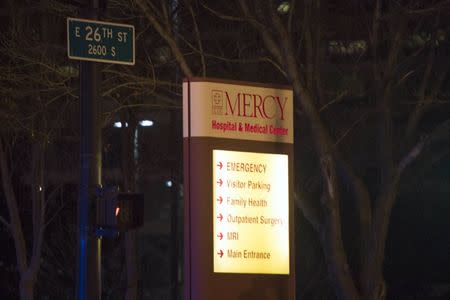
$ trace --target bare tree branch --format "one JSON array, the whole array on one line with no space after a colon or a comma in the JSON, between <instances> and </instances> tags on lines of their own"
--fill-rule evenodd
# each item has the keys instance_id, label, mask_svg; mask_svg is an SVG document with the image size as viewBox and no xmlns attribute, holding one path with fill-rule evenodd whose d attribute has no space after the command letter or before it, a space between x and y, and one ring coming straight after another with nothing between
<instances>
[{"instance_id":1,"label":"bare tree branch","mask_svg":"<svg viewBox=\"0 0 450 300\"><path fill-rule=\"evenodd\" d=\"M427 67L418 93L418 99L414 109L409 116L407 123L406 130L406 141L408 145L412 143L413 137L422 118L432 104L436 103L435 96L442 86L445 77L448 72L448 68L445 68L445 71L441 72L438 78L436 79L432 89L426 96L425 93L425 88L430 81L431 73L432 58L434 58L434 55L430 55L428 61Z\"/></svg>"},{"instance_id":2,"label":"bare tree branch","mask_svg":"<svg viewBox=\"0 0 450 300\"><path fill-rule=\"evenodd\" d=\"M20 273L24 273L27 268L27 263L26 248L24 236L19 214L16 198L11 180L11 174L8 168L5 149L4 141L0 137L0 168L3 190L4 191L10 218L11 231L15 246L18 269Z\"/></svg>"},{"instance_id":3,"label":"bare tree branch","mask_svg":"<svg viewBox=\"0 0 450 300\"><path fill-rule=\"evenodd\" d=\"M434 4L430 7L422 9L404 9L404 12L408 14L409 15L427 15L442 11L444 11L450 9L450 2L449 0L445 0L437 3L432 3Z\"/></svg>"},{"instance_id":4,"label":"bare tree branch","mask_svg":"<svg viewBox=\"0 0 450 300\"><path fill-rule=\"evenodd\" d=\"M218 11L211 8L204 3L201 3L201 6L217 17L221 19L229 21L242 22L246 22L247 20L247 19L239 17L234 16L226 15Z\"/></svg>"},{"instance_id":5,"label":"bare tree branch","mask_svg":"<svg viewBox=\"0 0 450 300\"><path fill-rule=\"evenodd\" d=\"M6 230L11 230L11 226L10 223L7 222L4 217L0 216L0 222L8 229Z\"/></svg>"},{"instance_id":6,"label":"bare tree branch","mask_svg":"<svg viewBox=\"0 0 450 300\"><path fill-rule=\"evenodd\" d=\"M370 32L371 50L374 62L373 67L373 74L375 82L379 81L380 80L380 76L378 62L378 51L379 35L381 15L381 0L376 0L375 8L373 13L372 28Z\"/></svg>"},{"instance_id":7,"label":"bare tree branch","mask_svg":"<svg viewBox=\"0 0 450 300\"><path fill-rule=\"evenodd\" d=\"M366 119L369 113L370 112L365 112L365 113L361 115L359 119L357 120L347 129L345 131L336 141L334 145L334 146L338 146L345 137L355 128L364 120Z\"/></svg>"},{"instance_id":8,"label":"bare tree branch","mask_svg":"<svg viewBox=\"0 0 450 300\"><path fill-rule=\"evenodd\" d=\"M307 199L307 198L306 194L302 193L294 193L294 202L296 206L300 209L304 216L312 226L317 233L320 233L322 230L322 217L321 217L319 212L315 206L313 204L311 199Z\"/></svg>"},{"instance_id":9,"label":"bare tree branch","mask_svg":"<svg viewBox=\"0 0 450 300\"><path fill-rule=\"evenodd\" d=\"M238 0L245 17L250 24L255 27L261 36L266 45L267 50L269 50L271 54L275 57L276 61L282 65L284 65L284 61L282 57L282 53L273 37L270 35L270 31L251 14L246 0Z\"/></svg>"},{"instance_id":10,"label":"bare tree branch","mask_svg":"<svg viewBox=\"0 0 450 300\"><path fill-rule=\"evenodd\" d=\"M196 16L193 10L191 1L189 1L188 8L191 15L194 26L194 30L197 41L198 46L200 54L201 63L202 67L202 76L206 76L206 68L205 57L203 49L202 41L201 40L200 33L197 22L196 17Z\"/></svg>"},{"instance_id":11,"label":"bare tree branch","mask_svg":"<svg viewBox=\"0 0 450 300\"><path fill-rule=\"evenodd\" d=\"M172 33L163 27L157 19L154 13L143 0L135 0L137 4L142 10L145 16L162 38L166 41L170 48L175 58L179 64L181 69L185 76L189 77L193 77L193 73L188 65L186 60L181 51L178 44L175 39Z\"/></svg>"},{"instance_id":12,"label":"bare tree branch","mask_svg":"<svg viewBox=\"0 0 450 300\"><path fill-rule=\"evenodd\" d=\"M425 139L423 139L413 147L409 153L402 159L398 165L397 170L397 176L400 176L404 169L409 165L419 156L423 149L425 144Z\"/></svg>"}]
</instances>

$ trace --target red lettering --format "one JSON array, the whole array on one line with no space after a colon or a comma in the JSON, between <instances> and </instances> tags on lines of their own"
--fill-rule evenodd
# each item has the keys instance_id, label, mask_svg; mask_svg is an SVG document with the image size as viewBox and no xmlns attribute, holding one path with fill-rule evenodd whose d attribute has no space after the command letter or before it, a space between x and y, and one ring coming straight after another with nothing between
<instances>
[{"instance_id":1,"label":"red lettering","mask_svg":"<svg viewBox=\"0 0 450 300\"><path fill-rule=\"evenodd\" d=\"M281 114L280 119L280 120L284 120L284 110L287 102L287 98L284 99L284 103L282 105L280 97L276 97L277 103L280 109Z\"/></svg>"},{"instance_id":2,"label":"red lettering","mask_svg":"<svg viewBox=\"0 0 450 300\"><path fill-rule=\"evenodd\" d=\"M264 114L267 119L273 119L275 117L276 113L276 112L273 106L271 109L267 109L266 104L267 106L268 100L268 99L272 99L273 102L275 102L275 98L272 96L266 96L263 100L263 108ZM271 115L268 114L268 111L273 111L273 114Z\"/></svg>"},{"instance_id":3,"label":"red lettering","mask_svg":"<svg viewBox=\"0 0 450 300\"><path fill-rule=\"evenodd\" d=\"M256 118L257 118L257 111L259 111L259 114L262 118L263 116L263 114L261 110L262 101L262 97L259 95L255 94L253 96L254 108L254 112L253 116ZM259 102L256 101L259 100Z\"/></svg>"},{"instance_id":4,"label":"red lettering","mask_svg":"<svg viewBox=\"0 0 450 300\"><path fill-rule=\"evenodd\" d=\"M226 107L225 112L226 115L234 115L242 117L247 117L267 119L273 119L277 118L281 120L285 120L285 109L288 98L281 99L279 96L268 95L264 97L258 94L238 93L233 99L225 90L226 104L225 102Z\"/></svg>"},{"instance_id":5,"label":"red lettering","mask_svg":"<svg viewBox=\"0 0 450 300\"><path fill-rule=\"evenodd\" d=\"M250 101L251 99L252 94L243 94L243 116L246 117L252 117L255 115L247 115L247 107L250 107L251 105Z\"/></svg>"},{"instance_id":6,"label":"red lettering","mask_svg":"<svg viewBox=\"0 0 450 300\"><path fill-rule=\"evenodd\" d=\"M228 107L231 113L231 115L235 115L234 114L236 107L237 104L238 106L238 111L239 109L239 95L241 94L238 94L238 96L235 101L233 107L230 98L227 91L225 94L227 99L226 104L226 113L228 116Z\"/></svg>"}]
</instances>

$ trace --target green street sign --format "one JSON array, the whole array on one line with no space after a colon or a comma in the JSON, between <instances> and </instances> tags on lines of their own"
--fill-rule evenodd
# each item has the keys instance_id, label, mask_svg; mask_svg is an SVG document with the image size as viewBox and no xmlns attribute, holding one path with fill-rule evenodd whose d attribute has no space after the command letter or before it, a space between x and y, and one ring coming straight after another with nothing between
<instances>
[{"instance_id":1,"label":"green street sign","mask_svg":"<svg viewBox=\"0 0 450 300\"><path fill-rule=\"evenodd\" d=\"M92 61L118 64L135 65L135 33L134 26L130 25L105 22L94 20L71 18L67 18L67 47L69 59Z\"/></svg>"}]
</instances>

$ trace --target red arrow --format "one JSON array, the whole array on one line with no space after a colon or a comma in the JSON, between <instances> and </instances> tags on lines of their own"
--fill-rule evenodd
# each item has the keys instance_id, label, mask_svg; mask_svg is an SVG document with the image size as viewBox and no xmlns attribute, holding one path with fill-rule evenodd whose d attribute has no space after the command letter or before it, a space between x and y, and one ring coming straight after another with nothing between
<instances>
[{"instance_id":1,"label":"red arrow","mask_svg":"<svg viewBox=\"0 0 450 300\"><path fill-rule=\"evenodd\" d=\"M217 217L221 222L223 218L223 216L220 212L219 215Z\"/></svg>"},{"instance_id":2,"label":"red arrow","mask_svg":"<svg viewBox=\"0 0 450 300\"><path fill-rule=\"evenodd\" d=\"M223 198L220 196L217 200L219 203L220 204L222 204Z\"/></svg>"},{"instance_id":3,"label":"red arrow","mask_svg":"<svg viewBox=\"0 0 450 300\"><path fill-rule=\"evenodd\" d=\"M221 240L223 239L223 235L224 234L220 233L216 236Z\"/></svg>"},{"instance_id":4,"label":"red arrow","mask_svg":"<svg viewBox=\"0 0 450 300\"><path fill-rule=\"evenodd\" d=\"M220 257L221 259L223 255L224 254L222 250L221 250L217 253Z\"/></svg>"},{"instance_id":5,"label":"red arrow","mask_svg":"<svg viewBox=\"0 0 450 300\"><path fill-rule=\"evenodd\" d=\"M222 186L223 182L220 178L217 182L220 187Z\"/></svg>"},{"instance_id":6,"label":"red arrow","mask_svg":"<svg viewBox=\"0 0 450 300\"><path fill-rule=\"evenodd\" d=\"M220 170L221 170L223 166L222 162L220 162L217 164L217 168L218 166Z\"/></svg>"}]
</instances>

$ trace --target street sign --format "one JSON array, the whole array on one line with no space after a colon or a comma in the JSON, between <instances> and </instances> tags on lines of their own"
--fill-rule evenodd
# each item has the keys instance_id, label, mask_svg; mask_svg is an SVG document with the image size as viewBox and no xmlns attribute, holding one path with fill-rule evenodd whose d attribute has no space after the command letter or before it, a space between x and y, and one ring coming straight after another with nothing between
<instances>
[{"instance_id":1,"label":"street sign","mask_svg":"<svg viewBox=\"0 0 450 300\"><path fill-rule=\"evenodd\" d=\"M67 45L68 57L71 59L110 63L130 65L135 65L135 33L134 26L130 25L75 18L67 18Z\"/></svg>"}]
</instances>

